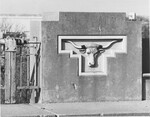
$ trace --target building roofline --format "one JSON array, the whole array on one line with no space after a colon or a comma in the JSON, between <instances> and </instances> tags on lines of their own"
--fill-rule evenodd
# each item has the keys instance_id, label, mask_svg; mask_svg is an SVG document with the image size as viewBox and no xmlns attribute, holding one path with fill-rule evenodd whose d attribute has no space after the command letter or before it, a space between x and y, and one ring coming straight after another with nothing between
<instances>
[{"instance_id":1,"label":"building roofline","mask_svg":"<svg viewBox=\"0 0 150 117\"><path fill-rule=\"evenodd\" d=\"M41 20L42 19L42 15L40 14L0 14L0 20L2 18L13 19L11 18L16 19L37 19Z\"/></svg>"},{"instance_id":2,"label":"building roofline","mask_svg":"<svg viewBox=\"0 0 150 117\"><path fill-rule=\"evenodd\" d=\"M0 16L27 16L31 17L32 16L36 16L41 17L39 16L43 17L42 16L41 14L0 14Z\"/></svg>"}]
</instances>

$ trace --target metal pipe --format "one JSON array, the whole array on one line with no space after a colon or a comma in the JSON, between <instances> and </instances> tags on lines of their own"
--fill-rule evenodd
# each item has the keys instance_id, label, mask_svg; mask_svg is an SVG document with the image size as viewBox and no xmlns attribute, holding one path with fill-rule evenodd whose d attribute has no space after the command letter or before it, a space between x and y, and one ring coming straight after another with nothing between
<instances>
[{"instance_id":1,"label":"metal pipe","mask_svg":"<svg viewBox=\"0 0 150 117\"><path fill-rule=\"evenodd\" d=\"M145 73L144 72L143 77L150 77L150 73Z\"/></svg>"}]
</instances>

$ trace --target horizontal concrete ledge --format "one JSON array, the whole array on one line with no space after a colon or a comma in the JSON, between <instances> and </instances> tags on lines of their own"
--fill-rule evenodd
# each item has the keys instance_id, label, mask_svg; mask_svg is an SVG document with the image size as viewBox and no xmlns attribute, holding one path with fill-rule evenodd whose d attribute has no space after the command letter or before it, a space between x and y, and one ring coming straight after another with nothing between
<instances>
[{"instance_id":1,"label":"horizontal concrete ledge","mask_svg":"<svg viewBox=\"0 0 150 117\"><path fill-rule=\"evenodd\" d=\"M16 116L33 117L42 117L40 116L47 117L93 117L99 117L106 116L104 117L123 116L135 116L133 117L140 116L146 116L150 117L150 100L146 100L148 101L137 101L109 102L91 102L77 103L79 102L73 103L54 103L36 104L3 104L1 105L2 117L10 116Z\"/></svg>"},{"instance_id":2,"label":"horizontal concrete ledge","mask_svg":"<svg viewBox=\"0 0 150 117\"><path fill-rule=\"evenodd\" d=\"M54 114L42 109L37 108L32 106L33 105L27 104L1 104L0 107L1 111L0 116L3 117L23 117L21 116L26 117L42 117L40 116L45 117L55 117L55 116Z\"/></svg>"},{"instance_id":3,"label":"horizontal concrete ledge","mask_svg":"<svg viewBox=\"0 0 150 117\"><path fill-rule=\"evenodd\" d=\"M84 117L82 116L87 117L91 116L89 117L95 117L108 116L135 116L133 117L138 116L150 116L150 113L115 113L105 114L102 113L98 114L85 114L81 115L83 114L75 115L59 115L59 117ZM56 114L56 116L57 116L57 115Z\"/></svg>"}]
</instances>

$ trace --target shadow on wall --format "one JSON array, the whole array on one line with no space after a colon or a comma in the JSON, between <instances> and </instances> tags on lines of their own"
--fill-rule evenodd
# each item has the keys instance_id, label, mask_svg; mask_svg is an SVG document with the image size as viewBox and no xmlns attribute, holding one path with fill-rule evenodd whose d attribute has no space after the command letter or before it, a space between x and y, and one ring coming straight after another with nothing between
<instances>
[{"instance_id":1,"label":"shadow on wall","mask_svg":"<svg viewBox=\"0 0 150 117\"><path fill-rule=\"evenodd\" d=\"M142 30L142 73L150 73L150 47L149 32L149 19L147 18L141 17L142 23L143 23ZM150 85L149 87L150 81L150 77L143 77L142 80L142 100L150 100Z\"/></svg>"},{"instance_id":2,"label":"shadow on wall","mask_svg":"<svg viewBox=\"0 0 150 117\"><path fill-rule=\"evenodd\" d=\"M150 47L149 42L149 38L145 38L147 39L143 39L142 44L142 48L143 46L142 51L142 72L145 73L150 73L150 52L149 47L150 49L149 45ZM150 92L150 86L148 85L150 82L150 77L143 77L142 80L142 100L149 100L150 98L147 97L150 97L150 93L147 92Z\"/></svg>"},{"instance_id":3,"label":"shadow on wall","mask_svg":"<svg viewBox=\"0 0 150 117\"><path fill-rule=\"evenodd\" d=\"M142 64L143 62L142 67L142 72L145 73L150 73L150 52L149 47L150 49L149 44L149 38L146 38L142 40L142 48L143 46L142 51Z\"/></svg>"}]
</instances>

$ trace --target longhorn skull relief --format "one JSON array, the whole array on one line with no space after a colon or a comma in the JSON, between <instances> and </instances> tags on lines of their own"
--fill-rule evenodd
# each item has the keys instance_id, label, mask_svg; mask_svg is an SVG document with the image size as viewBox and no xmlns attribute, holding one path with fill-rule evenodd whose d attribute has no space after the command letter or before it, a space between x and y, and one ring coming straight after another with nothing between
<instances>
[{"instance_id":1,"label":"longhorn skull relief","mask_svg":"<svg viewBox=\"0 0 150 117\"><path fill-rule=\"evenodd\" d=\"M116 39L118 40L114 40L109 44L105 47L102 46L104 45L101 45L93 43L90 45L89 46L85 45L76 45L74 42L70 41L66 41L71 44L83 54L85 54L87 61L87 65L90 67L94 67L96 62L95 60L96 60L97 55L101 54L102 53L106 51L104 50L111 48L115 43L120 42L123 40L121 39Z\"/></svg>"}]
</instances>

